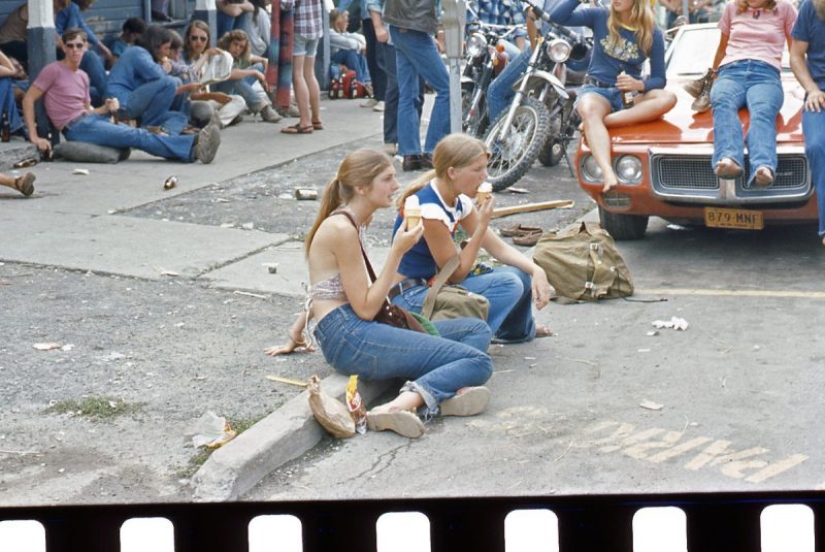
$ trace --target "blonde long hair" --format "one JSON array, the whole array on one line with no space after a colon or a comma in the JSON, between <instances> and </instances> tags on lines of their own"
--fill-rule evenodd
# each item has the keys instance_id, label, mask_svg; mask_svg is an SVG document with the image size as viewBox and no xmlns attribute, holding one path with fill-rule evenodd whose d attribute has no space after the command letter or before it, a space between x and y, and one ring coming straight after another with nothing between
<instances>
[{"instance_id":1,"label":"blonde long hair","mask_svg":"<svg viewBox=\"0 0 825 552\"><path fill-rule=\"evenodd\" d=\"M629 20L624 23L625 26L635 30L636 41L641 51L645 56L649 56L653 42L653 36L656 25L655 17L651 8L649 0L635 0L630 13ZM608 46L611 50L617 47L620 43L620 39L619 30L622 26L616 13L612 3L609 9L609 15L607 23L608 35Z\"/></svg>"},{"instance_id":2,"label":"blonde long hair","mask_svg":"<svg viewBox=\"0 0 825 552\"><path fill-rule=\"evenodd\" d=\"M448 171L450 167L458 169L472 165L482 155L489 157L490 153L484 142L474 137L465 134L455 133L446 136L438 143L433 153L433 169L413 181L403 192L399 197L396 204L399 211L402 207L406 198L418 192L435 176L440 180L450 182Z\"/></svg>"},{"instance_id":3,"label":"blonde long hair","mask_svg":"<svg viewBox=\"0 0 825 552\"><path fill-rule=\"evenodd\" d=\"M369 188L376 177L392 165L392 159L382 152L366 149L359 149L348 154L342 161L338 168L337 174L328 182L323 192L318 212L315 220L307 235L305 242L305 253L307 257L314 237L324 220L337 209L345 205L354 197L356 188L361 187Z\"/></svg>"}]
</instances>

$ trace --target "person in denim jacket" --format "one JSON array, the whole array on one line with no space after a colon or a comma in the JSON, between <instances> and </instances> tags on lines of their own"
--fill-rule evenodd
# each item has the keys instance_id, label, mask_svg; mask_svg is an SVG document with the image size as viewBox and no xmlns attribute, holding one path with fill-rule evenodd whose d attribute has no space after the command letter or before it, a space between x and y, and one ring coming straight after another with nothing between
<instances>
[{"instance_id":1,"label":"person in denim jacket","mask_svg":"<svg viewBox=\"0 0 825 552\"><path fill-rule=\"evenodd\" d=\"M818 235L825 247L825 91L825 23L825 0L803 0L792 33L792 42L790 52L790 63L795 76L805 91L805 100L802 121L806 155L810 166L811 177L817 194L819 217Z\"/></svg>"},{"instance_id":2,"label":"person in denim jacket","mask_svg":"<svg viewBox=\"0 0 825 552\"><path fill-rule=\"evenodd\" d=\"M301 347L309 348L309 340L303 335L309 317L317 321L314 334L327 362L338 372L365 380L405 379L399 395L388 403L374 408L367 413L367 427L374 430L391 430L412 439L424 434L424 425L414 412L419 410L428 418L435 414L467 416L482 413L489 400L489 391L482 386L492 375L492 361L487 352L491 336L490 328L480 319L462 318L433 322L440 336L404 329L373 321L384 304L402 255L420 239L424 230L421 224L396 232L389 254L374 282L370 281L362 252L361 235L376 209L392 207L392 196L399 188L391 158L378 151L358 150L347 155L340 165L336 175L326 186L315 222L308 233L305 246L311 284L308 310L292 325L288 344L265 350L268 355L288 354Z\"/></svg>"},{"instance_id":3,"label":"person in denim jacket","mask_svg":"<svg viewBox=\"0 0 825 552\"><path fill-rule=\"evenodd\" d=\"M118 113L121 118L138 120L141 127L171 135L179 135L186 125L188 118L183 112L170 110L178 90L178 81L167 73L172 70L168 62L172 40L172 34L168 29L155 25L150 25L134 46L128 47L110 72L106 96L117 98L120 105Z\"/></svg>"}]
</instances>

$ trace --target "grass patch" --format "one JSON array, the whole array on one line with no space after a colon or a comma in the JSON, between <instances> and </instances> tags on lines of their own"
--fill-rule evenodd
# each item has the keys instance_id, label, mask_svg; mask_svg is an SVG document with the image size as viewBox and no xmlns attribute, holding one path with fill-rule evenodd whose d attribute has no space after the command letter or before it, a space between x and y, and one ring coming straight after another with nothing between
<instances>
[{"instance_id":1,"label":"grass patch","mask_svg":"<svg viewBox=\"0 0 825 552\"><path fill-rule=\"evenodd\" d=\"M109 421L119 416L129 414L133 414L142 410L145 403L136 403L132 404L107 397L89 397L79 401L71 400L59 401L45 409L45 413L68 414L77 415L86 417L94 421Z\"/></svg>"},{"instance_id":2,"label":"grass patch","mask_svg":"<svg viewBox=\"0 0 825 552\"><path fill-rule=\"evenodd\" d=\"M177 474L179 478L190 479L208 459L216 449L210 449L206 447L199 447L188 461L187 465L180 469ZM227 421L232 429L237 433L235 438L266 416L266 414L255 417L234 419L229 417Z\"/></svg>"}]
</instances>

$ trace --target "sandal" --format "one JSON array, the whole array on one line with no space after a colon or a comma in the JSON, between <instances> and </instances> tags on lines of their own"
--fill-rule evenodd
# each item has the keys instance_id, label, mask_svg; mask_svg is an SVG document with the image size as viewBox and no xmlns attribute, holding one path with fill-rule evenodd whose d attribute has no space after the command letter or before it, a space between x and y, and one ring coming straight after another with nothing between
<instances>
[{"instance_id":1,"label":"sandal","mask_svg":"<svg viewBox=\"0 0 825 552\"><path fill-rule=\"evenodd\" d=\"M423 424L417 415L405 410L400 411L386 412L367 412L367 426L370 431L377 431L390 430L402 436L413 439L421 437L425 431Z\"/></svg>"},{"instance_id":2,"label":"sandal","mask_svg":"<svg viewBox=\"0 0 825 552\"><path fill-rule=\"evenodd\" d=\"M546 326L536 326L536 332L535 337L538 338L551 337L555 335L552 329Z\"/></svg>"},{"instance_id":3,"label":"sandal","mask_svg":"<svg viewBox=\"0 0 825 552\"><path fill-rule=\"evenodd\" d=\"M537 244L543 233L544 232L541 230L536 231L513 237L513 244L523 246L533 246Z\"/></svg>"},{"instance_id":4,"label":"sandal","mask_svg":"<svg viewBox=\"0 0 825 552\"><path fill-rule=\"evenodd\" d=\"M14 188L20 192L25 196L30 196L34 191L34 184L36 177L33 173L28 172L14 179Z\"/></svg>"},{"instance_id":5,"label":"sandal","mask_svg":"<svg viewBox=\"0 0 825 552\"><path fill-rule=\"evenodd\" d=\"M324 126L322 122L320 121L313 121L312 124L312 128L315 130L324 130Z\"/></svg>"},{"instance_id":6,"label":"sandal","mask_svg":"<svg viewBox=\"0 0 825 552\"><path fill-rule=\"evenodd\" d=\"M439 406L441 416L474 416L483 412L486 408L489 402L491 393L487 387L480 386L476 387L467 387L458 390L455 396L445 400Z\"/></svg>"},{"instance_id":7,"label":"sandal","mask_svg":"<svg viewBox=\"0 0 825 552\"><path fill-rule=\"evenodd\" d=\"M306 126L302 126L298 123L281 129L281 133L290 134L311 134L314 128L313 125Z\"/></svg>"},{"instance_id":8,"label":"sandal","mask_svg":"<svg viewBox=\"0 0 825 552\"><path fill-rule=\"evenodd\" d=\"M500 235L503 237L512 237L521 236L532 233L537 232L541 232L543 228L537 227L524 225L520 224L510 226L501 228L500 231Z\"/></svg>"}]
</instances>

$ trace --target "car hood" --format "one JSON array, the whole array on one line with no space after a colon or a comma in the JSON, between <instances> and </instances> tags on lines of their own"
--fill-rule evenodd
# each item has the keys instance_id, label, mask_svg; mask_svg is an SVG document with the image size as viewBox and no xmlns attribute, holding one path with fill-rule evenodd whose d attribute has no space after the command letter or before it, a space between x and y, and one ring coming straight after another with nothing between
<instances>
[{"instance_id":1,"label":"car hood","mask_svg":"<svg viewBox=\"0 0 825 552\"><path fill-rule=\"evenodd\" d=\"M619 128L611 129L611 135L614 143L639 144L704 144L713 142L713 120L711 110L698 114L690 108L694 98L683 90L683 85L691 79L669 79L667 89L675 93L678 99L676 106L661 119L648 123ZM804 91L790 74L782 77L785 99L777 121L777 143L799 142L803 140L801 121ZM749 116L747 109L742 109L739 115L747 132Z\"/></svg>"}]
</instances>

